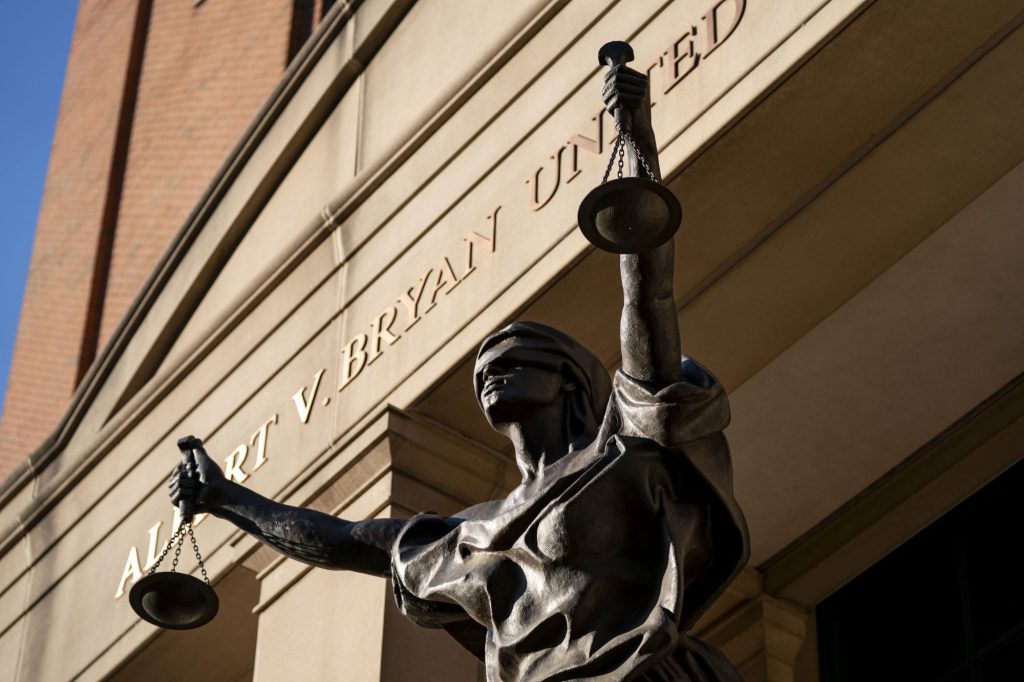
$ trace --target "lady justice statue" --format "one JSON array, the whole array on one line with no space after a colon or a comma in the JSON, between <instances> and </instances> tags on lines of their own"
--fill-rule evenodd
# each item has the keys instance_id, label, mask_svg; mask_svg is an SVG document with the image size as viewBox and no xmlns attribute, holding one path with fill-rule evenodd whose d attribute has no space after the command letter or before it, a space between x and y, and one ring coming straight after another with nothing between
<instances>
[{"instance_id":1,"label":"lady justice statue","mask_svg":"<svg viewBox=\"0 0 1024 682\"><path fill-rule=\"evenodd\" d=\"M564 333L537 323L515 322L483 340L473 376L477 399L490 425L511 440L523 482L505 499L484 502L447 519L427 512L408 520L386 519L351 522L315 511L279 504L229 480L193 439L195 464L179 466L170 479L170 499L227 520L291 558L325 568L356 571L391 579L400 611L420 625L444 629L485 662L489 682L577 680L742 681L720 651L685 634L748 560L746 524L732 494L730 454L722 432L730 418L724 389L708 371L682 355L672 286L674 247L671 239L655 249L619 256L624 300L620 329L622 364L612 381L599 359ZM630 112L635 156L645 157L653 181L659 174L646 77L618 63L606 75L603 97L609 110Z\"/></svg>"}]
</instances>

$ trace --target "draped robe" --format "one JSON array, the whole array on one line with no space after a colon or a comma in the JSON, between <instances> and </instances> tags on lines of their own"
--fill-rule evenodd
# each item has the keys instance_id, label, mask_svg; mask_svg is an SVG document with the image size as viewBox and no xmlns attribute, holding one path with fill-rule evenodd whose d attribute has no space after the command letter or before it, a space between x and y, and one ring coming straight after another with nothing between
<instances>
[{"instance_id":1,"label":"draped robe","mask_svg":"<svg viewBox=\"0 0 1024 682\"><path fill-rule=\"evenodd\" d=\"M697 363L683 358L683 380L656 391L621 372L616 374L603 418L593 441L547 467L541 480L513 491L508 498L474 506L451 518L422 513L407 521L392 550L392 580L399 609L420 625L443 628L485 662L489 682L524 682L586 679L606 681L618 680L739 681L741 677L717 649L684 634L745 564L749 553L746 525L732 494L731 459L723 431L729 420L728 401L720 384Z\"/></svg>"}]
</instances>

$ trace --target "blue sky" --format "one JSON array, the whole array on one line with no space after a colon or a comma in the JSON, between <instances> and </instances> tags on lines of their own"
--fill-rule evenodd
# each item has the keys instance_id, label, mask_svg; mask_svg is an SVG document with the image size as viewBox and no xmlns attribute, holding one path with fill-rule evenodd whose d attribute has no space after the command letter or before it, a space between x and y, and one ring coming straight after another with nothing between
<instances>
[{"instance_id":1,"label":"blue sky","mask_svg":"<svg viewBox=\"0 0 1024 682\"><path fill-rule=\"evenodd\" d=\"M52 0L29 2L3 0L0 4L0 94L3 104L0 108L0 168L0 232L3 236L3 266L0 270L0 389L0 410L3 402L24 287L27 276L32 244L77 6L73 0Z\"/></svg>"}]
</instances>

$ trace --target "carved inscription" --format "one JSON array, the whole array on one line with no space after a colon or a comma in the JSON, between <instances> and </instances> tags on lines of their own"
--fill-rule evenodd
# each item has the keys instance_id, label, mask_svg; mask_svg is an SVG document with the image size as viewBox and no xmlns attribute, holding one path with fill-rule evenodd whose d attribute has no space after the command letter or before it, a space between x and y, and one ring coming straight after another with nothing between
<instances>
[{"instance_id":1,"label":"carved inscription","mask_svg":"<svg viewBox=\"0 0 1024 682\"><path fill-rule=\"evenodd\" d=\"M494 253L497 246L499 205L487 216L482 225L466 231L461 243L426 269L416 282L396 296L395 304L387 307L368 322L366 330L358 333L342 345L338 391L342 391L352 383L364 369L382 357L388 348L409 333L411 329L479 267L481 255ZM246 440L240 443L222 460L224 473L229 480L244 483L269 460L271 433L281 423L281 415L276 411L260 423ZM116 600L124 595L128 586L143 577L144 572L152 567L182 521L176 508L166 540L160 542L161 521L149 528L145 566L141 563L138 547L133 544L130 548L114 596ZM307 385L300 386L290 397L294 412L294 424L301 428L309 423L316 406L327 368L318 368ZM328 394L319 404L327 406L331 400ZM206 515L196 515L194 525L198 525Z\"/></svg>"},{"instance_id":2,"label":"carved inscription","mask_svg":"<svg viewBox=\"0 0 1024 682\"><path fill-rule=\"evenodd\" d=\"M485 219L483 227L478 230L470 230L463 239L464 260L461 272L456 271L447 255L442 256L438 262L427 268L415 282L396 297L396 306L388 307L368 323L368 331L361 331L344 343L341 350L341 374L338 391L343 391L357 378L364 369L382 356L390 346L399 341L427 314L436 307L441 299L441 294L448 295L476 270L480 253L492 253L496 250L498 217L501 207L499 206Z\"/></svg>"},{"instance_id":3,"label":"carved inscription","mask_svg":"<svg viewBox=\"0 0 1024 682\"><path fill-rule=\"evenodd\" d=\"M357 333L342 344L337 391L344 391L370 366L379 360L477 269L482 254L493 254L497 247L499 206L485 218L482 225L465 233L460 246L441 256L423 270ZM679 85L734 33L745 12L747 0L714 0L694 24L688 27L651 62L643 68L651 81L652 105ZM570 135L565 142L548 154L545 162L527 177L527 205L533 211L540 211L552 201L560 187L573 181L582 173L580 165L581 152L600 157L614 137L606 111L602 109L591 117L587 129ZM281 416L275 412L260 423L247 439L238 445L223 459L225 476L241 484L267 463L272 427L280 428ZM145 565L141 563L138 548L131 545L114 597L120 599L129 583L137 581L154 563L168 541L160 542L161 521L149 528ZM307 385L302 386L291 396L296 422L300 428L310 422L327 369L319 367ZM168 537L180 526L180 514L175 510ZM330 402L329 392L319 403L326 407ZM196 515L195 524L200 523L206 515Z\"/></svg>"}]
</instances>

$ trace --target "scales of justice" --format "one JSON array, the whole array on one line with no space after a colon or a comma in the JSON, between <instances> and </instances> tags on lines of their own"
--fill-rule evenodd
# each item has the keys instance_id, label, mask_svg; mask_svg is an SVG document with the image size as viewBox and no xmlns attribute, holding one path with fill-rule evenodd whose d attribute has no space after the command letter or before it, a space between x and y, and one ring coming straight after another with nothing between
<instances>
[{"instance_id":1,"label":"scales of justice","mask_svg":"<svg viewBox=\"0 0 1024 682\"><path fill-rule=\"evenodd\" d=\"M722 432L730 420L726 392L709 371L682 355L672 284L675 234L682 218L678 200L661 182L646 77L625 65L634 58L629 44L614 41L600 48L599 63L608 67L602 96L618 131L602 182L582 200L577 218L581 231L597 248L619 254L624 300L620 330L622 365L611 380L602 362L567 334L538 323L514 322L483 340L474 368L474 389L491 427L511 440L523 482L506 499L484 502L448 518L425 512L410 519L377 519L355 522L272 501L226 478L196 437L179 440L182 460L168 484L182 521L152 570L130 592L131 607L146 621L164 628L189 630L211 621L219 608L191 527L194 513L209 513L230 522L289 557L320 567L357 571L391 579L400 611L420 626L442 628L485 663L488 681L601 680L742 681L740 675L719 650L685 633L746 563L750 551L745 520L732 494L731 457ZM186 535L190 541L204 579L175 571ZM172 571L155 571L173 547ZM607 180L617 162L617 178Z\"/></svg>"}]
</instances>

